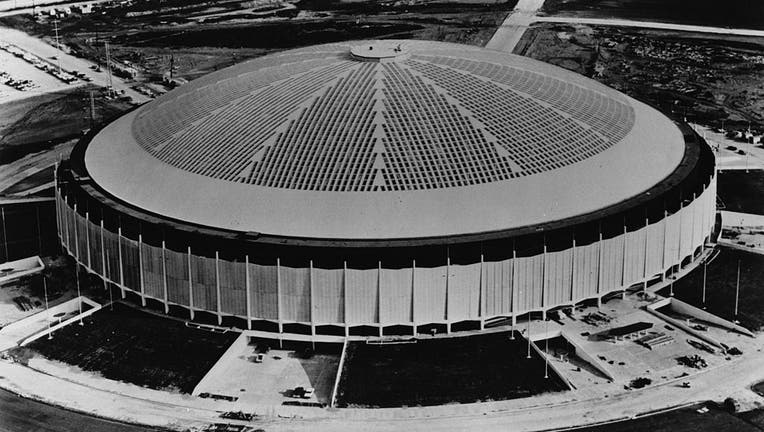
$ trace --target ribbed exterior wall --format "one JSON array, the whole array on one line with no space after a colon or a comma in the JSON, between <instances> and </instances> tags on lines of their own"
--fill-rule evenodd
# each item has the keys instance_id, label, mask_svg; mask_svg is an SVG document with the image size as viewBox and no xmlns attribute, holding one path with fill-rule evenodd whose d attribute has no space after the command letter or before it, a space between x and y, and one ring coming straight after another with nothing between
<instances>
[{"instance_id":1,"label":"ribbed exterior wall","mask_svg":"<svg viewBox=\"0 0 764 432\"><path fill-rule=\"evenodd\" d=\"M418 266L416 262L405 268L386 268L384 261L372 269L302 267L247 262L248 256L236 261L198 256L188 250L176 250L130 239L87 219L57 192L57 220L61 224L59 238L70 254L94 273L105 276L114 284L145 297L198 311L283 323L299 323L308 325L367 326L413 325L483 320L545 310L603 296L643 282L661 274L693 254L714 228L716 183L713 178L703 194L685 199L682 209L661 219L612 237L565 249L496 261L487 260L468 264L447 264L435 267ZM512 240L507 239L507 247L511 252Z\"/></svg>"}]
</instances>

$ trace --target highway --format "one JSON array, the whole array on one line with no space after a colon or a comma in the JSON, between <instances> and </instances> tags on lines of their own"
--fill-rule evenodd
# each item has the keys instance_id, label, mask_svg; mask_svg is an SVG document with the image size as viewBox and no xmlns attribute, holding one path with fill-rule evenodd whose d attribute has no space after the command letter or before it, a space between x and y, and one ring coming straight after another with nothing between
<instances>
[{"instance_id":1,"label":"highway","mask_svg":"<svg viewBox=\"0 0 764 432\"><path fill-rule=\"evenodd\" d=\"M114 422L78 413L20 397L11 392L0 389L0 432L81 432L87 430L101 432L143 432L160 430Z\"/></svg>"},{"instance_id":2,"label":"highway","mask_svg":"<svg viewBox=\"0 0 764 432\"><path fill-rule=\"evenodd\" d=\"M544 0L519 0L517 5L494 34L485 47L491 49L512 53L525 32L532 24L541 22L630 27L717 34L743 36L764 37L764 30L704 26L655 22L630 20L610 18L597 18L557 17L536 16L537 11L544 5Z\"/></svg>"},{"instance_id":3,"label":"highway","mask_svg":"<svg viewBox=\"0 0 764 432\"><path fill-rule=\"evenodd\" d=\"M764 30L704 26L680 24L631 20L608 18L587 18L565 17L534 17L533 22L547 22L573 24L615 26L645 28L677 31L698 32L705 33L743 36L764 37Z\"/></svg>"},{"instance_id":4,"label":"highway","mask_svg":"<svg viewBox=\"0 0 764 432\"><path fill-rule=\"evenodd\" d=\"M528 27L536 20L536 12L544 5L544 0L519 0L513 11L509 15L487 43L485 47L491 49L512 53L515 47Z\"/></svg>"}]
</instances>

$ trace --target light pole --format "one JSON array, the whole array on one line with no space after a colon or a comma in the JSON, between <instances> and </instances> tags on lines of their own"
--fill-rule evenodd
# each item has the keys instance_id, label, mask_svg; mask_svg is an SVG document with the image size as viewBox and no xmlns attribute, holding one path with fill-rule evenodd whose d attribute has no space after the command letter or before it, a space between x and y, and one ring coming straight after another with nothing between
<instances>
[{"instance_id":1,"label":"light pole","mask_svg":"<svg viewBox=\"0 0 764 432\"><path fill-rule=\"evenodd\" d=\"M674 297L673 285L675 278L674 272L672 267L671 279L670 284L670 297Z\"/></svg>"},{"instance_id":2,"label":"light pole","mask_svg":"<svg viewBox=\"0 0 764 432\"><path fill-rule=\"evenodd\" d=\"M44 296L45 298L46 317L48 332L48 340L52 339L52 336L50 324L50 318L48 305L47 284L46 278L44 274L43 275Z\"/></svg>"},{"instance_id":3,"label":"light pole","mask_svg":"<svg viewBox=\"0 0 764 432\"><path fill-rule=\"evenodd\" d=\"M59 51L61 51L61 47L60 46L58 28L57 23L58 25L58 21L57 18L54 22L55 30L56 46ZM59 71L59 75L61 75L62 71L61 72L60 57L60 53L58 53L56 57L58 67Z\"/></svg>"},{"instance_id":4,"label":"light pole","mask_svg":"<svg viewBox=\"0 0 764 432\"><path fill-rule=\"evenodd\" d=\"M706 284L707 264L707 259L703 264L703 275L702 296L702 302L703 308L705 311L706 307Z\"/></svg>"},{"instance_id":5,"label":"light pole","mask_svg":"<svg viewBox=\"0 0 764 432\"><path fill-rule=\"evenodd\" d=\"M528 342L527 353L527 358L530 359L531 357L530 351L531 349L531 335L530 328L531 316L530 312L528 316L527 329L527 338Z\"/></svg>"},{"instance_id":6,"label":"light pole","mask_svg":"<svg viewBox=\"0 0 764 432\"><path fill-rule=\"evenodd\" d=\"M110 275L109 266L109 252L107 249L105 252L105 263L106 273L104 279L103 277L104 283L104 287L108 289L109 293L110 303L110 311L113 311L113 297L111 287L108 283L107 280L109 273Z\"/></svg>"},{"instance_id":7,"label":"light pole","mask_svg":"<svg viewBox=\"0 0 764 432\"><path fill-rule=\"evenodd\" d=\"M548 324L549 320L547 318L545 321L545 328L546 326L545 333L545 373L544 378L548 380L548 364L549 360L548 351L548 343L549 339L548 328Z\"/></svg>"},{"instance_id":8,"label":"light pole","mask_svg":"<svg viewBox=\"0 0 764 432\"><path fill-rule=\"evenodd\" d=\"M737 318L738 314L739 296L739 291L740 285L739 287L740 277L740 259L738 259L737 271L736 286L735 302L734 311L734 323L739 324L739 322Z\"/></svg>"},{"instance_id":9,"label":"light pole","mask_svg":"<svg viewBox=\"0 0 764 432\"><path fill-rule=\"evenodd\" d=\"M79 320L79 324L80 326L84 325L82 319L82 301L80 287L79 272L79 268L77 263L75 266L75 274L78 298L79 314L80 319Z\"/></svg>"}]
</instances>

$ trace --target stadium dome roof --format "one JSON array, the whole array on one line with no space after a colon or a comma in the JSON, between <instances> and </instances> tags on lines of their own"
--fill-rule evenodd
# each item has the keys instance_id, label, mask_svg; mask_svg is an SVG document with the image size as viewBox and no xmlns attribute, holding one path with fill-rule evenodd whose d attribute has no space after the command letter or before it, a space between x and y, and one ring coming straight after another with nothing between
<instances>
[{"instance_id":1,"label":"stadium dome roof","mask_svg":"<svg viewBox=\"0 0 764 432\"><path fill-rule=\"evenodd\" d=\"M130 204L167 217L210 227L288 237L327 239L389 239L439 237L499 231L583 215L611 206L644 192L668 176L681 163L684 147L681 133L670 120L649 107L592 80L545 63L475 47L435 42L405 40L397 41L361 41L314 46L261 57L197 79L118 119L93 138L84 158L91 177L110 194Z\"/></svg>"}]
</instances>

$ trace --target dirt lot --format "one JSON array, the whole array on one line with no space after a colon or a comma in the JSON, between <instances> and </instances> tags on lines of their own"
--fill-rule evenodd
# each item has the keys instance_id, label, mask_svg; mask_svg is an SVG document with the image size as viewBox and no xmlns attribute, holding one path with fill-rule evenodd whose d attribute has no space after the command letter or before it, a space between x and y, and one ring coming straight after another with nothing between
<instances>
[{"instance_id":1,"label":"dirt lot","mask_svg":"<svg viewBox=\"0 0 764 432\"><path fill-rule=\"evenodd\" d=\"M724 27L764 29L764 23L764 2L757 0L729 0L722 2L715 0L546 0L539 14L544 14L552 16L567 16L601 18L617 18Z\"/></svg>"},{"instance_id":2,"label":"dirt lot","mask_svg":"<svg viewBox=\"0 0 764 432\"><path fill-rule=\"evenodd\" d=\"M58 143L79 137L82 130L90 127L90 90L94 91L96 121L102 121L130 108L130 104L113 99L107 100L95 86L83 86L65 92L49 93L0 104L0 164L5 164L18 159L27 154L44 150L52 147Z\"/></svg>"},{"instance_id":3,"label":"dirt lot","mask_svg":"<svg viewBox=\"0 0 764 432\"><path fill-rule=\"evenodd\" d=\"M563 67L585 75L659 108L665 112L672 112L693 122L718 127L723 119L727 128L747 128L749 120L753 130L764 130L764 38L709 35L682 32L549 23L534 25L525 33L515 52Z\"/></svg>"},{"instance_id":4,"label":"dirt lot","mask_svg":"<svg viewBox=\"0 0 764 432\"><path fill-rule=\"evenodd\" d=\"M25 347L47 358L78 366L84 370L98 372L108 379L123 381L151 388L189 393L213 365L239 334L234 332L220 334L186 327L181 322L166 319L117 303L112 311L107 307L85 319L85 326L71 325L57 331L53 339L41 338Z\"/></svg>"},{"instance_id":5,"label":"dirt lot","mask_svg":"<svg viewBox=\"0 0 764 432\"><path fill-rule=\"evenodd\" d=\"M412 406L508 399L529 396L541 393L566 389L560 378L550 370L549 378L544 380L544 361L534 353L531 359L526 358L526 341L520 337L510 340L508 333L496 333L485 335L452 338L420 339L413 343L369 344L362 342L353 342L348 344L336 405L341 407L354 406L377 407Z\"/></svg>"},{"instance_id":6,"label":"dirt lot","mask_svg":"<svg viewBox=\"0 0 764 432\"><path fill-rule=\"evenodd\" d=\"M484 45L514 6L517 0L479 2L468 0L436 3L428 1L375 1L305 0L297 3L252 1L247 3L233 2L170 1L153 3L145 2L125 7L117 6L82 17L74 15L61 21L59 27L65 45L82 56L105 63L104 41L110 41L110 51L116 69L134 70L139 81L158 81L173 68L173 76L190 79L242 60L275 51L318 43L369 38L406 38L439 40L478 45ZM0 23L51 39L54 24L46 19L34 20L30 15L3 18Z\"/></svg>"}]
</instances>

